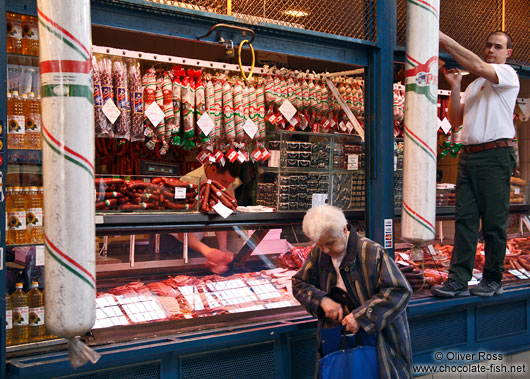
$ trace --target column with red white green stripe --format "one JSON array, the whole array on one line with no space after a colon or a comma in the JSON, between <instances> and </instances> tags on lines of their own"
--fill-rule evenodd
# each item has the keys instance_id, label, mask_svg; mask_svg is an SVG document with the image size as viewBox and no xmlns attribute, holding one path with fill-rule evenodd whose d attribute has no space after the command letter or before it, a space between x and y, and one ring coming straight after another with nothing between
<instances>
[{"instance_id":1,"label":"column with red white green stripe","mask_svg":"<svg viewBox=\"0 0 530 379\"><path fill-rule=\"evenodd\" d=\"M438 79L439 0L407 0L407 25L405 99L404 153L403 195L401 231L402 239L416 246L424 246L435 238L436 195L436 172L437 156L436 152L437 134L436 124Z\"/></svg>"},{"instance_id":2,"label":"column with red white green stripe","mask_svg":"<svg viewBox=\"0 0 530 379\"><path fill-rule=\"evenodd\" d=\"M89 331L95 321L95 297L96 293L95 270L94 179L94 116L91 77L91 29L89 0L78 0L74 7L68 0L38 0L42 110L44 203L45 210L45 251L46 326L54 334L69 339L69 346L79 343L76 337ZM71 365L76 366L84 362L75 355Z\"/></svg>"}]
</instances>

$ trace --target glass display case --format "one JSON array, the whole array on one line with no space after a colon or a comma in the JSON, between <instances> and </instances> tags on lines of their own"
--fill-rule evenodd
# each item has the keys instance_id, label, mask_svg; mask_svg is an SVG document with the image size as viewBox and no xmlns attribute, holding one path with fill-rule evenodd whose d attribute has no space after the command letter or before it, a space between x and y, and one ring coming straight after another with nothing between
<instances>
[{"instance_id":1,"label":"glass display case","mask_svg":"<svg viewBox=\"0 0 530 379\"><path fill-rule=\"evenodd\" d=\"M267 167L262 167L258 183L257 204L275 208L279 211L304 211L316 204L329 203L340 207L345 210L363 208L365 204L364 149L364 144L359 136L334 133L326 134L307 132L285 131L273 131L268 134L268 148L271 154Z\"/></svg>"}]
</instances>

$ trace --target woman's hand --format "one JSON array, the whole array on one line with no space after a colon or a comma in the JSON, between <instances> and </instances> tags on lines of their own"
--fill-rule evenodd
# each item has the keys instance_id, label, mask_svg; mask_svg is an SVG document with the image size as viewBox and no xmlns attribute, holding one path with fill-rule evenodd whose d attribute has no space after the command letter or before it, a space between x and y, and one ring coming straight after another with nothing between
<instances>
[{"instance_id":1,"label":"woman's hand","mask_svg":"<svg viewBox=\"0 0 530 379\"><path fill-rule=\"evenodd\" d=\"M350 332L355 333L360 329L360 325L359 324L356 320L352 313L349 313L342 321L342 325L346 327L346 331Z\"/></svg>"},{"instance_id":2,"label":"woman's hand","mask_svg":"<svg viewBox=\"0 0 530 379\"><path fill-rule=\"evenodd\" d=\"M333 320L341 321L343 318L343 309L341 305L330 298L328 297L324 297L321 301L320 306L325 313L326 318Z\"/></svg>"}]
</instances>

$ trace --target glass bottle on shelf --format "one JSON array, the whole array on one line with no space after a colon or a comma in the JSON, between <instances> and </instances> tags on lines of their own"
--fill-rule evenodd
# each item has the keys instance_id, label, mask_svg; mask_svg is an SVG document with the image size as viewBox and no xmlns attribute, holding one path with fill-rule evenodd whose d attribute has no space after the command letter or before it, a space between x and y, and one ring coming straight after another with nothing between
<instances>
[{"instance_id":1,"label":"glass bottle on shelf","mask_svg":"<svg viewBox=\"0 0 530 379\"><path fill-rule=\"evenodd\" d=\"M29 316L29 311L27 294L23 290L23 283L16 283L16 290L11 296L13 319L13 343L24 343L28 342L29 330L29 324L28 320Z\"/></svg>"},{"instance_id":2,"label":"glass bottle on shelf","mask_svg":"<svg viewBox=\"0 0 530 379\"><path fill-rule=\"evenodd\" d=\"M34 281L32 283L31 290L27 293L28 298L29 314L29 341L36 341L41 340L45 338L46 331L45 322L45 312L43 296L38 287L38 282Z\"/></svg>"},{"instance_id":3,"label":"glass bottle on shelf","mask_svg":"<svg viewBox=\"0 0 530 379\"><path fill-rule=\"evenodd\" d=\"M24 138L25 128L24 105L17 91L14 91L10 94L8 94L7 99L8 110L7 111L8 133L8 148L13 149L18 149L22 147Z\"/></svg>"},{"instance_id":4,"label":"glass bottle on shelf","mask_svg":"<svg viewBox=\"0 0 530 379\"><path fill-rule=\"evenodd\" d=\"M13 209L13 187L6 187L6 244L11 245L15 244L15 229L11 228L10 224L11 218L13 215L14 210Z\"/></svg>"},{"instance_id":5,"label":"glass bottle on shelf","mask_svg":"<svg viewBox=\"0 0 530 379\"><path fill-rule=\"evenodd\" d=\"M24 15L21 16L22 33L22 37L21 48L22 54L27 55L38 55L38 25L35 17Z\"/></svg>"},{"instance_id":6,"label":"glass bottle on shelf","mask_svg":"<svg viewBox=\"0 0 530 379\"><path fill-rule=\"evenodd\" d=\"M5 313L6 321L6 346L13 344L13 323L12 304L11 299L6 291L6 315Z\"/></svg>"},{"instance_id":7,"label":"glass bottle on shelf","mask_svg":"<svg viewBox=\"0 0 530 379\"><path fill-rule=\"evenodd\" d=\"M28 192L26 204L26 222L28 233L28 243L43 243L43 198L42 193L37 186L29 187Z\"/></svg>"},{"instance_id":8,"label":"glass bottle on shelf","mask_svg":"<svg viewBox=\"0 0 530 379\"><path fill-rule=\"evenodd\" d=\"M25 204L25 200L23 192L21 187L12 187L12 198L9 210L7 213L8 220L8 226L9 230L12 234L14 244L23 244L27 243L26 217Z\"/></svg>"},{"instance_id":9,"label":"glass bottle on shelf","mask_svg":"<svg viewBox=\"0 0 530 379\"><path fill-rule=\"evenodd\" d=\"M22 54L22 26L21 19L20 15L12 13L6 13L7 24L6 37L7 35L6 44L6 49L7 53Z\"/></svg>"},{"instance_id":10,"label":"glass bottle on shelf","mask_svg":"<svg viewBox=\"0 0 530 379\"><path fill-rule=\"evenodd\" d=\"M40 104L40 100L36 99L33 92L30 92L27 99L24 102L25 130L24 139L24 148L29 149L41 149L41 125Z\"/></svg>"}]
</instances>

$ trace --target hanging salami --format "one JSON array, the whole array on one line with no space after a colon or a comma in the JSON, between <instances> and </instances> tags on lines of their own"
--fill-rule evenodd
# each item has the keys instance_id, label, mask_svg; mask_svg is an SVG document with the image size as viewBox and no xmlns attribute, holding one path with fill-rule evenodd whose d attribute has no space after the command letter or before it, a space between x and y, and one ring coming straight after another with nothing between
<instances>
[{"instance_id":1,"label":"hanging salami","mask_svg":"<svg viewBox=\"0 0 530 379\"><path fill-rule=\"evenodd\" d=\"M144 124L143 114L144 110L143 105L143 87L141 81L140 72L137 63L130 63L128 69L129 92L131 109L131 128L130 141L141 141L145 140L143 122Z\"/></svg>"}]
</instances>

